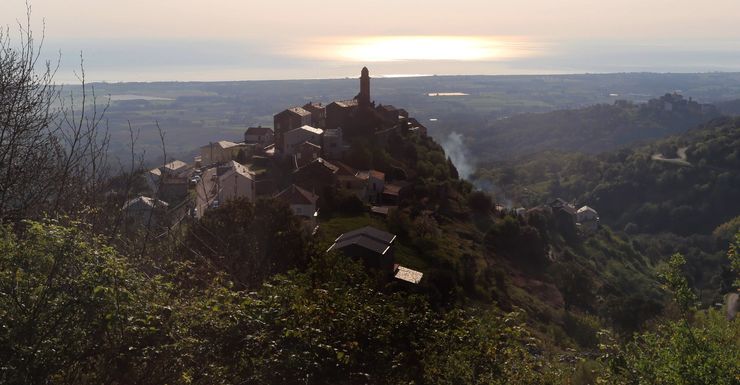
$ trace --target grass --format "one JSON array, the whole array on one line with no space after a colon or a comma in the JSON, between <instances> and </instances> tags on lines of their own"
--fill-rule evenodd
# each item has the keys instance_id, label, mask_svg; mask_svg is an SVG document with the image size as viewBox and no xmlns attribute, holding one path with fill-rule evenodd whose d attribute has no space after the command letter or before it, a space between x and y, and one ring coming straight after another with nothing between
<instances>
[{"instance_id":1,"label":"grass","mask_svg":"<svg viewBox=\"0 0 740 385\"><path fill-rule=\"evenodd\" d=\"M352 230L366 226L372 226L384 231L387 231L387 227L384 221L366 214L363 214L359 216L338 216L327 219L319 218L320 234L320 240L330 243L334 241L341 234Z\"/></svg>"},{"instance_id":2,"label":"grass","mask_svg":"<svg viewBox=\"0 0 740 385\"><path fill-rule=\"evenodd\" d=\"M422 270L426 269L429 265L427 261L422 257L420 257L420 254L413 248L400 242L395 245L395 258L397 263L402 265L413 269Z\"/></svg>"}]
</instances>

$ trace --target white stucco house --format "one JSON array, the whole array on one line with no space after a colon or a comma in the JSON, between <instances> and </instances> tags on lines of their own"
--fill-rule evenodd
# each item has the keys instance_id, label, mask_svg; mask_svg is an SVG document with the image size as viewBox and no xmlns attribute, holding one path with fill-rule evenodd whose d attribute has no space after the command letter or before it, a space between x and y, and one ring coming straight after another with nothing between
<instances>
[{"instance_id":1,"label":"white stucco house","mask_svg":"<svg viewBox=\"0 0 740 385\"><path fill-rule=\"evenodd\" d=\"M179 160L174 160L160 167L149 170L146 174L146 181L151 190L156 193L162 180L162 176L169 179L176 178L186 178L191 168L187 163Z\"/></svg>"},{"instance_id":2,"label":"white stucco house","mask_svg":"<svg viewBox=\"0 0 740 385\"><path fill-rule=\"evenodd\" d=\"M229 161L236 160L240 152L244 152L245 155L250 156L255 152L256 145L251 143L238 143L221 140L223 141L213 142L200 148L200 152L201 164L204 166L229 162Z\"/></svg>"},{"instance_id":3,"label":"white stucco house","mask_svg":"<svg viewBox=\"0 0 740 385\"><path fill-rule=\"evenodd\" d=\"M217 173L218 181L217 192L218 198L221 203L238 198L246 198L251 201L256 200L255 175L245 166L233 160L228 162L224 165L219 167Z\"/></svg>"}]
</instances>

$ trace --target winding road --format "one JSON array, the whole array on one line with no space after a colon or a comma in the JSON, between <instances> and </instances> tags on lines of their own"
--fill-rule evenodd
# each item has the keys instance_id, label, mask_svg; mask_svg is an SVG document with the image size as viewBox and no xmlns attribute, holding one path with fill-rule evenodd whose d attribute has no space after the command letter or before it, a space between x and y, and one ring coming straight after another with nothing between
<instances>
[{"instance_id":1,"label":"winding road","mask_svg":"<svg viewBox=\"0 0 740 385\"><path fill-rule=\"evenodd\" d=\"M686 152L689 147L681 147L677 151L678 158L665 158L661 153L653 154L651 157L652 160L658 161L675 164L681 166L685 166L690 167L693 165L687 161L687 156Z\"/></svg>"}]
</instances>

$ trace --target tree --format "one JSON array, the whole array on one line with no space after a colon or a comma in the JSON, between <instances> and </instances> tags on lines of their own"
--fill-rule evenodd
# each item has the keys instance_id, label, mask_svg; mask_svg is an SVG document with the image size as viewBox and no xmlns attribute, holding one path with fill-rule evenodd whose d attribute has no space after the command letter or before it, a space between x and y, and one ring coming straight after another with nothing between
<instances>
[{"instance_id":1,"label":"tree","mask_svg":"<svg viewBox=\"0 0 740 385\"><path fill-rule=\"evenodd\" d=\"M239 288L251 288L259 286L265 279L277 273L286 271L292 268L305 265L310 254L308 240L299 219L295 217L285 202L274 200L259 200L253 203L245 199L233 199L215 209L207 211L201 220L192 224L188 232L186 242L188 246L182 253L195 253L208 259L218 270L228 273Z\"/></svg>"},{"instance_id":2,"label":"tree","mask_svg":"<svg viewBox=\"0 0 740 385\"><path fill-rule=\"evenodd\" d=\"M568 310L575 306L588 311L593 310L596 299L596 287L589 271L579 264L571 261L556 263L552 268L552 273L555 284L563 295L565 309Z\"/></svg>"},{"instance_id":3,"label":"tree","mask_svg":"<svg viewBox=\"0 0 740 385\"><path fill-rule=\"evenodd\" d=\"M86 205L94 205L98 197L98 192L106 176L106 163L108 135L103 126L103 118L107 107L99 109L96 104L94 91L85 84L83 67L78 77L82 84L77 96L71 92L69 99L61 98L61 90L55 86L53 79L57 68L49 61L40 64L44 35L37 45L31 26L30 6L26 25L20 29L20 38L16 45L11 39L9 27L0 31L0 222L38 216L44 212L72 212Z\"/></svg>"},{"instance_id":4,"label":"tree","mask_svg":"<svg viewBox=\"0 0 740 385\"><path fill-rule=\"evenodd\" d=\"M135 268L98 237L92 234L88 226L74 222L64 226L54 222L24 222L22 235L18 236L7 226L0 228L0 363L0 384L32 384L65 383L88 384L111 383L170 383L177 378L178 365L167 352L171 341L170 318L174 304L168 293L169 284L159 276L147 276Z\"/></svg>"},{"instance_id":5,"label":"tree","mask_svg":"<svg viewBox=\"0 0 740 385\"><path fill-rule=\"evenodd\" d=\"M603 354L601 359L607 369L601 373L600 383L645 385L652 384L720 384L724 385L737 384L740 373L737 363L740 359L740 324L737 320L727 320L723 313L714 309L699 311L694 309L695 296L682 272L685 259L677 253L670 260L662 276L668 289L672 292L681 312L680 319L659 323L657 330L637 335L633 341L620 345L610 340L600 346Z\"/></svg>"},{"instance_id":6,"label":"tree","mask_svg":"<svg viewBox=\"0 0 740 385\"><path fill-rule=\"evenodd\" d=\"M472 211L477 214L485 215L489 214L493 207L493 202L491 196L486 193L482 191L474 191L469 194L468 199L468 204Z\"/></svg>"},{"instance_id":7,"label":"tree","mask_svg":"<svg viewBox=\"0 0 740 385\"><path fill-rule=\"evenodd\" d=\"M686 258L679 253L672 255L660 276L663 279L666 289L672 293L674 300L678 306L682 316L687 317L695 308L697 300L696 295L691 288L682 270L686 263Z\"/></svg>"},{"instance_id":8,"label":"tree","mask_svg":"<svg viewBox=\"0 0 740 385\"><path fill-rule=\"evenodd\" d=\"M736 278L733 284L738 288L740 288L740 230L735 235L734 242L731 244L727 254L730 262L732 271L736 274Z\"/></svg>"}]
</instances>

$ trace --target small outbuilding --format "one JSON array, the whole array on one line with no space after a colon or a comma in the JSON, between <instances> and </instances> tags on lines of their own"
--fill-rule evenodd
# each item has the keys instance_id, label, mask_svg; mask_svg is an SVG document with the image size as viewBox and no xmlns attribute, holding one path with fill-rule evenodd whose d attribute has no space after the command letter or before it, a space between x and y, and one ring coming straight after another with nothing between
<instances>
[{"instance_id":1,"label":"small outbuilding","mask_svg":"<svg viewBox=\"0 0 740 385\"><path fill-rule=\"evenodd\" d=\"M339 236L327 251L339 251L350 257L361 261L366 268L375 269L390 273L394 273L394 253L393 244L396 239L396 235L386 232L370 226L366 226L343 234Z\"/></svg>"}]
</instances>

